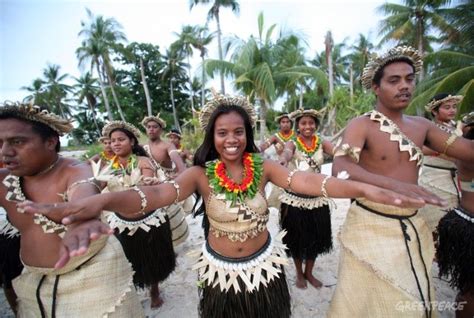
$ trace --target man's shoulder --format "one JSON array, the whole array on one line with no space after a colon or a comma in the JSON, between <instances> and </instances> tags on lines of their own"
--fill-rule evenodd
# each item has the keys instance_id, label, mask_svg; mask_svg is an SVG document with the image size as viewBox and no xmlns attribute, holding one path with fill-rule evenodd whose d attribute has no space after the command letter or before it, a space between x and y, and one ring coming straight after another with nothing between
<instances>
[{"instance_id":1,"label":"man's shoulder","mask_svg":"<svg viewBox=\"0 0 474 318\"><path fill-rule=\"evenodd\" d=\"M64 163L63 167L63 171L62 171L68 179L72 179L70 178L76 179L75 176L87 178L92 176L92 170L90 165L85 162L80 161L76 159L70 158L64 158L65 163Z\"/></svg>"}]
</instances>

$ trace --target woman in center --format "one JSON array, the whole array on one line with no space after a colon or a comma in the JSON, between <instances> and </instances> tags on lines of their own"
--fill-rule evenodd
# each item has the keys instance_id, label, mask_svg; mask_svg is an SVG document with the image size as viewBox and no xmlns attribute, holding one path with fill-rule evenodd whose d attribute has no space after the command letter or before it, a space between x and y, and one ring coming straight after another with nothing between
<instances>
[{"instance_id":1,"label":"woman in center","mask_svg":"<svg viewBox=\"0 0 474 318\"><path fill-rule=\"evenodd\" d=\"M200 251L196 255L197 261L194 267L198 272L200 294L199 313L201 317L289 317L291 313L290 297L283 268L287 262L284 245L281 241L284 232L272 238L267 229L269 213L263 192L265 186L269 181L282 188L312 196L351 197L364 197L377 202L401 206L422 206L424 201L403 196L396 193L369 185L306 172L292 172L275 162L262 159L254 142L252 127L256 118L254 108L246 98L217 95L201 110L200 123L205 133L204 141L195 154L194 166L186 170L173 181L152 186L136 187L120 193L106 193L66 204L48 205L24 204L23 208L29 213L63 212L63 223L68 224L75 221L96 218L102 210L118 211L131 217L138 217L143 213L183 200L197 191L203 198L210 223L210 232ZM87 243L81 242L82 247L75 247L68 251L74 255L85 250ZM137 213L137 206L142 210Z\"/></svg>"}]
</instances>

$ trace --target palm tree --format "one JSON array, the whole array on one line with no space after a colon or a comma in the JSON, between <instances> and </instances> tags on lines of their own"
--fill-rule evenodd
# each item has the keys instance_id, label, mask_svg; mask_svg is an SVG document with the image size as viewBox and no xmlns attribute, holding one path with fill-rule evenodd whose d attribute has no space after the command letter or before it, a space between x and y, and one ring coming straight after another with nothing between
<instances>
[{"instance_id":1,"label":"palm tree","mask_svg":"<svg viewBox=\"0 0 474 318\"><path fill-rule=\"evenodd\" d=\"M200 85L201 89L201 109L204 105L205 99L205 69L204 67L205 57L207 53L207 49L206 46L210 44L214 37L214 34L207 34L208 30L207 27L197 26L183 26L181 34L176 34L180 37L176 43L178 50L181 50L188 59L188 63L190 66L189 58L193 55L192 48L199 50L202 62L201 69L201 79L202 85ZM193 87L191 80L192 78L191 72L191 68L189 66L189 73L190 87ZM194 112L194 103L191 98L191 107Z\"/></svg>"},{"instance_id":2,"label":"palm tree","mask_svg":"<svg viewBox=\"0 0 474 318\"><path fill-rule=\"evenodd\" d=\"M474 51L474 2L469 0L460 0L458 5L452 8L444 9L440 10L440 14L449 22L450 28L447 30L442 30L443 34L442 39L443 43L446 43L449 48L458 52L471 53ZM457 31L456 32L452 32L451 26L453 28Z\"/></svg>"},{"instance_id":3,"label":"palm tree","mask_svg":"<svg viewBox=\"0 0 474 318\"><path fill-rule=\"evenodd\" d=\"M173 84L176 79L186 78L186 68L189 66L183 62L183 56L180 55L178 51L177 51L172 48L170 48L163 57L166 65L162 72L161 76L162 80L169 81L170 96L173 114L174 122L174 126L178 129L180 129L180 126L177 113L174 96L174 89L175 89Z\"/></svg>"},{"instance_id":4,"label":"palm tree","mask_svg":"<svg viewBox=\"0 0 474 318\"><path fill-rule=\"evenodd\" d=\"M222 33L220 23L220 18L219 13L221 7L226 8L231 8L232 12L238 14L240 10L240 6L237 0L214 0L213 4L210 9L208 13L208 20L212 19L216 19L217 29L218 45L219 57L220 61L224 59L223 55L222 46ZM190 0L190 10L196 5L201 4L207 4L211 2L210 0ZM223 94L225 94L224 75L223 73L220 74L221 84L221 90Z\"/></svg>"},{"instance_id":5,"label":"palm tree","mask_svg":"<svg viewBox=\"0 0 474 318\"><path fill-rule=\"evenodd\" d=\"M416 47L422 55L427 51L431 50L430 44L438 41L433 35L433 32L441 30L445 32L457 32L439 13L443 6L449 4L451 0L433 0L429 1L423 0L404 0L404 4L386 3L376 9L383 14L388 16L381 21L379 35L382 36L381 44L394 40L401 44L407 44ZM423 69L420 73L420 80L423 79L424 74Z\"/></svg>"},{"instance_id":6,"label":"palm tree","mask_svg":"<svg viewBox=\"0 0 474 318\"><path fill-rule=\"evenodd\" d=\"M105 105L107 109L109 120L113 120L113 116L108 103L105 87L104 78L107 78L115 104L122 120L125 120L125 118L114 88L115 84L112 65L110 56L117 44L122 41L126 41L125 34L121 31L122 27L114 18L104 18L102 15L94 16L90 10L86 9L89 20L88 22L81 21L82 30L78 34L84 38L80 46L76 51L80 66L90 63L92 71L95 66L101 86Z\"/></svg>"},{"instance_id":7,"label":"palm tree","mask_svg":"<svg viewBox=\"0 0 474 318\"><path fill-rule=\"evenodd\" d=\"M264 18L261 12L258 18L258 37L251 36L247 41L237 39L232 43L236 46L231 62L220 60L208 60L206 63L206 69L211 76L217 71L226 74L232 75L235 79L234 83L237 88L242 91L260 106L261 137L265 134L266 128L265 122L267 109L272 106L275 99L284 92L278 89L276 85L287 80L296 81L305 76L310 76L310 74L304 66L295 66L287 67L282 65L280 54L282 51L277 44L272 42L272 33L277 25L270 26L265 33L264 38Z\"/></svg>"},{"instance_id":8,"label":"palm tree","mask_svg":"<svg viewBox=\"0 0 474 318\"><path fill-rule=\"evenodd\" d=\"M363 34L359 34L356 42L349 48L353 51L348 56L351 65L354 72L353 78L356 82L360 82L360 77L363 71L363 70L367 63L371 53L374 49L374 45L369 41L368 37L364 36Z\"/></svg>"},{"instance_id":9,"label":"palm tree","mask_svg":"<svg viewBox=\"0 0 474 318\"><path fill-rule=\"evenodd\" d=\"M38 105L45 105L45 100L44 102L45 96L45 89L44 85L45 83L43 79L39 78L38 78L34 80L33 81L31 85L32 86L25 86L21 87L22 90L26 90L32 94L26 96L23 100L25 102L31 102Z\"/></svg>"},{"instance_id":10,"label":"palm tree","mask_svg":"<svg viewBox=\"0 0 474 318\"><path fill-rule=\"evenodd\" d=\"M97 85L98 80L92 77L92 75L89 71L84 74L79 78L75 78L76 82L74 87L77 91L75 93L78 99L78 103L82 104L85 98L87 103L89 111L91 112L94 123L98 134L100 135L101 132L96 118L96 108L97 102L96 95L98 95L99 89Z\"/></svg>"},{"instance_id":11,"label":"palm tree","mask_svg":"<svg viewBox=\"0 0 474 318\"><path fill-rule=\"evenodd\" d=\"M49 105L53 112L58 113L64 118L70 114L69 106L63 102L71 88L71 87L63 83L62 82L70 75L66 74L60 75L60 66L53 64L48 64L46 68L43 71L43 75L45 79L44 83L48 96L49 101Z\"/></svg>"},{"instance_id":12,"label":"palm tree","mask_svg":"<svg viewBox=\"0 0 474 318\"><path fill-rule=\"evenodd\" d=\"M416 114L423 114L423 108L433 96L439 93L445 92L464 95L464 99L459 106L460 110L459 113L472 111L472 106L474 103L474 55L465 53L443 50L426 55L425 62L429 68L434 70L425 80L418 85L415 92L415 96L407 110L408 113Z\"/></svg>"}]
</instances>

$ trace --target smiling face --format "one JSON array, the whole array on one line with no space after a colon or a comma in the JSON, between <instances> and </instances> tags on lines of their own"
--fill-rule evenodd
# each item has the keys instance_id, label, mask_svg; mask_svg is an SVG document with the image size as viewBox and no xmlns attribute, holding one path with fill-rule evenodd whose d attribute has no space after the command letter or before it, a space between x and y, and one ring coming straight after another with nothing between
<instances>
[{"instance_id":1,"label":"smiling face","mask_svg":"<svg viewBox=\"0 0 474 318\"><path fill-rule=\"evenodd\" d=\"M373 84L372 88L377 96L378 103L391 110L401 110L406 108L410 102L413 91L415 87L415 76L413 67L409 64L405 62L395 62L386 66L383 70L383 74L379 85Z\"/></svg>"},{"instance_id":2,"label":"smiling face","mask_svg":"<svg viewBox=\"0 0 474 318\"><path fill-rule=\"evenodd\" d=\"M301 135L308 138L314 135L315 132L317 127L315 118L311 116L302 116L298 121L298 128L300 135Z\"/></svg>"},{"instance_id":3,"label":"smiling face","mask_svg":"<svg viewBox=\"0 0 474 318\"><path fill-rule=\"evenodd\" d=\"M129 156L132 152L132 148L133 146L135 141L128 136L127 134L122 131L118 130L115 130L110 134L111 146L114 153L118 156L123 158Z\"/></svg>"},{"instance_id":4,"label":"smiling face","mask_svg":"<svg viewBox=\"0 0 474 318\"><path fill-rule=\"evenodd\" d=\"M453 100L448 100L440 105L437 109L433 111L434 116L437 121L442 122L448 122L452 120L456 117L457 111L457 101Z\"/></svg>"},{"instance_id":5,"label":"smiling face","mask_svg":"<svg viewBox=\"0 0 474 318\"><path fill-rule=\"evenodd\" d=\"M51 162L51 160L56 154L55 148L58 141L56 137L43 138L33 130L32 125L24 121L16 119L2 119L0 122L0 151L4 165L11 173L17 176L32 176L45 169Z\"/></svg>"},{"instance_id":6,"label":"smiling face","mask_svg":"<svg viewBox=\"0 0 474 318\"><path fill-rule=\"evenodd\" d=\"M216 120L214 128L214 146L221 160L226 161L232 161L241 160L243 154L247 145L246 132L243 118L235 111L220 115Z\"/></svg>"}]
</instances>

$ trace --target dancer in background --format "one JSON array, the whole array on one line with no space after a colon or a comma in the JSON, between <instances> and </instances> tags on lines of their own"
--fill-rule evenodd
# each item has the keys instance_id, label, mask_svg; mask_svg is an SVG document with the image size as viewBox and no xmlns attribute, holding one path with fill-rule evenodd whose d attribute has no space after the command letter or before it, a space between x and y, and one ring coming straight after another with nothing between
<instances>
[{"instance_id":1,"label":"dancer in background","mask_svg":"<svg viewBox=\"0 0 474 318\"><path fill-rule=\"evenodd\" d=\"M330 252L332 248L332 236L330 210L331 200L323 196L316 197L306 196L288 191L284 191L281 195L280 223L283 230L287 231L287 235L283 239L294 262L296 270L296 287L301 288L306 288L308 282L316 288L320 288L323 284L313 276L313 269L317 256ZM333 149L332 144L321 137L317 132L320 122L320 113L313 109L299 109L291 114L291 119L295 121L298 134L296 138L286 143L286 147L281 156L281 161L285 166L288 162L288 168L293 171L303 171L315 173L320 173L324 159L323 152L332 156Z\"/></svg>"},{"instance_id":2,"label":"dancer in background","mask_svg":"<svg viewBox=\"0 0 474 318\"><path fill-rule=\"evenodd\" d=\"M106 219L109 225L116 230L116 234L123 247L125 253L135 271L134 278L135 285L142 288L150 287L151 308L156 308L161 306L163 302L158 285L167 278L174 269L176 264L171 235L170 223L166 214L161 209L144 214L139 218L130 219L117 213L108 213ZM136 127L129 123L121 121L112 121L104 126L102 134L110 138L112 148L115 154L110 166L111 172L107 175L98 176L98 179L106 181L105 192L116 192L135 187L139 185L159 183L156 178L155 171L143 148L139 144L140 132Z\"/></svg>"}]
</instances>

